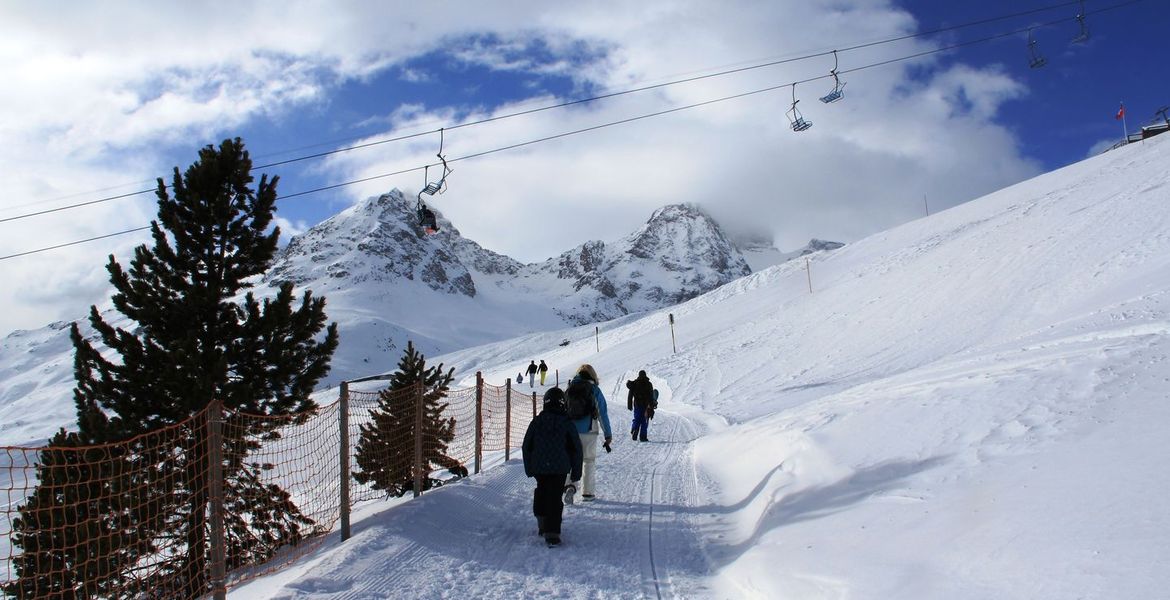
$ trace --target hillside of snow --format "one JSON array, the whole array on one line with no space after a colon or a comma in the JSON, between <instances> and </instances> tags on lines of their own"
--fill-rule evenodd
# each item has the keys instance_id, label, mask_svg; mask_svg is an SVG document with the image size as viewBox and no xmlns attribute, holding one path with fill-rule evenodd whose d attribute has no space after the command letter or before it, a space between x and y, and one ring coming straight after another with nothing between
<instances>
[{"instance_id":1,"label":"hillside of snow","mask_svg":"<svg viewBox=\"0 0 1170 600\"><path fill-rule=\"evenodd\" d=\"M349 541L330 540L322 551L273 576L231 590L232 598L297 599L440 597L912 599L1156 598L1170 588L1170 481L1165 478L1170 384L1170 138L1157 138L1092 158L827 253L772 267L670 308L603 324L595 340L593 326L541 333L434 357L455 368L466 386L481 369L489 382L500 383L534 357L565 373L586 360L600 373L615 431L614 450L598 459L599 501L567 507L561 549L539 543L531 513L531 484L517 458L406 503L367 503ZM622 382L644 368L663 394L649 444L630 441ZM678 352L673 352L667 311L675 315Z\"/></svg>"},{"instance_id":2,"label":"hillside of snow","mask_svg":"<svg viewBox=\"0 0 1170 600\"><path fill-rule=\"evenodd\" d=\"M334 387L341 381L381 372L396 364L408 340L428 356L539 331L557 331L571 324L592 323L676 304L734 280L751 271L739 249L727 239L718 224L695 205L677 204L659 208L640 229L612 242L592 241L539 263L525 264L491 251L462 236L453 224L438 214L440 232L426 236L419 229L413 203L396 189L386 194L367 199L291 239L254 291L260 298L273 293L283 280L326 298L328 319L339 324L340 344L321 388ZM68 323L54 323L38 330L13 332L0 340L0 444L38 445L62 427L72 428L76 419L73 403L73 349L68 336ZM106 305L106 318L119 327L125 320ZM88 321L79 313L83 334L89 335Z\"/></svg>"}]
</instances>

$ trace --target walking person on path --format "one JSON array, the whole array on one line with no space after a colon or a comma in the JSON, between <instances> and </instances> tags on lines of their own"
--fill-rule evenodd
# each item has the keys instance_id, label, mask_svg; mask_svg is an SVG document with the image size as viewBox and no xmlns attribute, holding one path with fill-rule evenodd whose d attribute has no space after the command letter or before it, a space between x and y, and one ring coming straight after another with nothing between
<instances>
[{"instance_id":1,"label":"walking person on path","mask_svg":"<svg viewBox=\"0 0 1170 600\"><path fill-rule=\"evenodd\" d=\"M531 361L526 371L529 378L530 388L535 387L535 376L538 370L537 366L534 361Z\"/></svg>"},{"instance_id":2,"label":"walking person on path","mask_svg":"<svg viewBox=\"0 0 1170 600\"><path fill-rule=\"evenodd\" d=\"M581 490L583 500L588 502L594 500L596 470L597 440L599 433L595 424L600 424L604 439L603 446L607 453L611 451L612 432L607 410L606 400L598 384L597 373L591 365L583 364L568 385L565 392L569 416L573 421L579 434L583 450L583 476Z\"/></svg>"},{"instance_id":3,"label":"walking person on path","mask_svg":"<svg viewBox=\"0 0 1170 600\"><path fill-rule=\"evenodd\" d=\"M644 442L648 441L648 424L657 406L657 393L644 370L640 370L638 377L631 381L625 382L628 389L627 407L634 412L631 430L632 439Z\"/></svg>"},{"instance_id":4,"label":"walking person on path","mask_svg":"<svg viewBox=\"0 0 1170 600\"><path fill-rule=\"evenodd\" d=\"M545 385L546 376L549 369L544 360L542 359L539 366L538 370L540 375L540 385L543 386Z\"/></svg>"},{"instance_id":5,"label":"walking person on path","mask_svg":"<svg viewBox=\"0 0 1170 600\"><path fill-rule=\"evenodd\" d=\"M542 412L530 422L523 441L522 450L525 474L536 479L536 486L533 496L533 512L537 520L538 532L550 547L559 545L564 504L562 494L567 495L566 475L573 486L581 479L583 452L580 438L576 428L568 416L564 393L558 386L545 391Z\"/></svg>"}]
</instances>

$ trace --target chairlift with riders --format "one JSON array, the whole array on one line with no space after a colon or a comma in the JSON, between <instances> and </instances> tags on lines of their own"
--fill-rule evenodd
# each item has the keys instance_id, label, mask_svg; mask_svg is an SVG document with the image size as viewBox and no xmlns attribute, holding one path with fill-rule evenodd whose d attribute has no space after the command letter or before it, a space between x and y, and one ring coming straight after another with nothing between
<instances>
[{"instance_id":1,"label":"chairlift with riders","mask_svg":"<svg viewBox=\"0 0 1170 600\"><path fill-rule=\"evenodd\" d=\"M796 99L795 94L796 83L792 83L792 91L793 101L791 107L786 114L790 122L790 125L793 131L799 132L807 130L812 126L812 122L804 119L801 113L797 107L799 100Z\"/></svg>"},{"instance_id":2,"label":"chairlift with riders","mask_svg":"<svg viewBox=\"0 0 1170 600\"><path fill-rule=\"evenodd\" d=\"M834 67L830 72L835 84L833 90L824 96L820 97L820 101L827 104L841 100L843 97L843 89L845 84L840 81L838 73L839 64L837 50L833 50L832 53L834 57Z\"/></svg>"},{"instance_id":3,"label":"chairlift with riders","mask_svg":"<svg viewBox=\"0 0 1170 600\"><path fill-rule=\"evenodd\" d=\"M452 171L443 155L444 130L440 127L440 148L437 155L441 162L443 169L443 175L436 181L429 181L429 165L424 167L424 185L420 190L416 199L417 203L416 208L420 225L425 233L429 235L439 232L436 215L421 199L422 194L432 195L440 194L445 191L447 177Z\"/></svg>"}]
</instances>

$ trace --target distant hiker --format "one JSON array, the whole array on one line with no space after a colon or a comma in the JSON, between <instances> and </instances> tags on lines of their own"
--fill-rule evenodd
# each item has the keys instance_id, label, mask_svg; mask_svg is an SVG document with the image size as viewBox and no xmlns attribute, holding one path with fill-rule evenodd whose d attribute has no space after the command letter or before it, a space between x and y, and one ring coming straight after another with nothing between
<instances>
[{"instance_id":1,"label":"distant hiker","mask_svg":"<svg viewBox=\"0 0 1170 600\"><path fill-rule=\"evenodd\" d=\"M540 385L544 386L547 373L549 369L544 360L541 360L539 367L540 381Z\"/></svg>"},{"instance_id":2,"label":"distant hiker","mask_svg":"<svg viewBox=\"0 0 1170 600\"><path fill-rule=\"evenodd\" d=\"M535 386L535 376L538 370L538 368L534 361L531 361L526 371L529 377L530 388Z\"/></svg>"},{"instance_id":3,"label":"distant hiker","mask_svg":"<svg viewBox=\"0 0 1170 600\"><path fill-rule=\"evenodd\" d=\"M523 441L522 450L525 474L536 479L536 486L533 496L533 512L537 520L538 532L550 547L559 545L564 504L562 494L571 498L570 489L575 493L576 484L581 480L583 452L581 441L576 428L568 416L564 393L558 386L545 391L542 412L530 422ZM566 486L566 475L570 483Z\"/></svg>"},{"instance_id":4,"label":"distant hiker","mask_svg":"<svg viewBox=\"0 0 1170 600\"><path fill-rule=\"evenodd\" d=\"M626 386L629 390L627 402L628 409L634 412L631 432L631 436L633 440L648 441L647 433L649 420L653 418L654 411L657 407L657 393L644 370L639 370L639 376L632 381L626 381Z\"/></svg>"},{"instance_id":5,"label":"distant hiker","mask_svg":"<svg viewBox=\"0 0 1170 600\"><path fill-rule=\"evenodd\" d=\"M607 453L611 451L612 432L608 415L606 401L598 384L597 373L591 365L583 364L568 385L565 392L569 416L573 421L579 433L584 453L583 462L582 498L586 501L592 501L594 497L598 432L594 424L600 423L604 437L604 447Z\"/></svg>"},{"instance_id":6,"label":"distant hiker","mask_svg":"<svg viewBox=\"0 0 1170 600\"><path fill-rule=\"evenodd\" d=\"M522 373L518 373L516 380L517 385L518 384L522 383L523 379L523 375Z\"/></svg>"}]
</instances>

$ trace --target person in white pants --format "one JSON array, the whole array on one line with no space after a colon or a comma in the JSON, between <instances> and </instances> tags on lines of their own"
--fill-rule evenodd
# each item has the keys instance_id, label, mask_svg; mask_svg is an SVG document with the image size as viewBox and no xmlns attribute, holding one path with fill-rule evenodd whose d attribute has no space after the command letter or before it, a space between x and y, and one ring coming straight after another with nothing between
<instances>
[{"instance_id":1,"label":"person in white pants","mask_svg":"<svg viewBox=\"0 0 1170 600\"><path fill-rule=\"evenodd\" d=\"M598 436L604 433L604 442L602 446L609 452L612 439L612 432L608 415L606 400L598 384L597 373L591 365L583 363L566 388L566 397L569 407L569 413L580 436L583 450L583 473L580 490L583 501L591 501L595 498L597 443Z\"/></svg>"}]
</instances>

